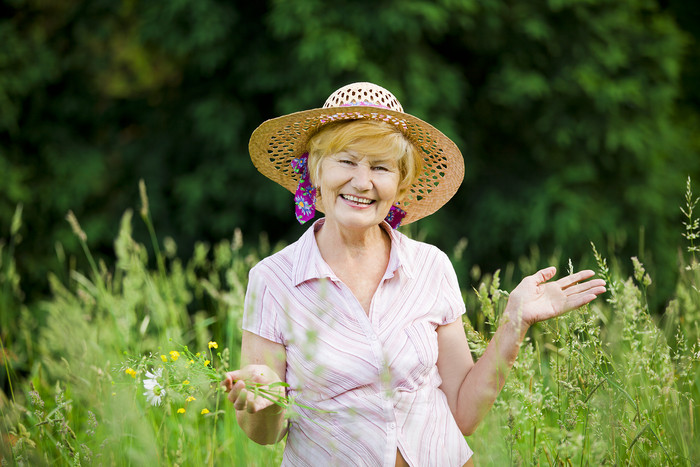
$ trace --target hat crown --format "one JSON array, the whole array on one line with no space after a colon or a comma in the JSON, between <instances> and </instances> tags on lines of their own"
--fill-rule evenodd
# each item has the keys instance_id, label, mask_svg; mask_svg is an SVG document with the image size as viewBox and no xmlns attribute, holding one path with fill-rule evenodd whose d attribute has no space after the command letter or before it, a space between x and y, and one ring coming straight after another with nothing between
<instances>
[{"instance_id":1,"label":"hat crown","mask_svg":"<svg viewBox=\"0 0 700 467\"><path fill-rule=\"evenodd\" d=\"M382 87L372 83L366 82L357 82L342 87L335 91L324 103L323 108L343 107L352 106L369 106L383 108L398 112L403 112L402 106L393 94Z\"/></svg>"}]
</instances>

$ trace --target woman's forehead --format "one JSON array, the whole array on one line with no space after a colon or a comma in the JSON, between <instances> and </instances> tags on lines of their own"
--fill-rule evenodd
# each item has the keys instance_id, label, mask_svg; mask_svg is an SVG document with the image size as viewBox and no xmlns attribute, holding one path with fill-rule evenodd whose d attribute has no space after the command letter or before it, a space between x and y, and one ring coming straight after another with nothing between
<instances>
[{"instance_id":1,"label":"woman's forehead","mask_svg":"<svg viewBox=\"0 0 700 467\"><path fill-rule=\"evenodd\" d=\"M365 152L347 148L333 155L337 157L349 157L355 160L366 160L373 163L396 163L400 157L396 153L388 152L381 153Z\"/></svg>"}]
</instances>

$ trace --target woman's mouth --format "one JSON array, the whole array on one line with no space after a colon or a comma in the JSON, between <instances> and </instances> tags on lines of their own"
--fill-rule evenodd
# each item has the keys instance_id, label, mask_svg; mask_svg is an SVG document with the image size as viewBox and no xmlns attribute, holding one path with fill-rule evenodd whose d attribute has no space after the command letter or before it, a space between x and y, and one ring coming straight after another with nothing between
<instances>
[{"instance_id":1,"label":"woman's mouth","mask_svg":"<svg viewBox=\"0 0 700 467\"><path fill-rule=\"evenodd\" d=\"M376 201L371 199L345 194L341 194L340 196L345 200L356 204L365 205L369 205L375 202Z\"/></svg>"}]
</instances>

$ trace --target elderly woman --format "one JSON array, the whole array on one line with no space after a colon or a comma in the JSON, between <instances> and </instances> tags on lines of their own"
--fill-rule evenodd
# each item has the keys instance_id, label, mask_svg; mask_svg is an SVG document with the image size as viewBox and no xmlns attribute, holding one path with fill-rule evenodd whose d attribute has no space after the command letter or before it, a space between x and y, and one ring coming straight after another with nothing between
<instances>
[{"instance_id":1,"label":"elderly woman","mask_svg":"<svg viewBox=\"0 0 700 467\"><path fill-rule=\"evenodd\" d=\"M303 222L312 218L316 209L325 212L294 244L263 260L251 270L244 312L241 369L229 373L223 383L235 408L239 424L251 439L262 444L276 443L287 434L283 465L458 466L471 464L472 452L463 437L472 433L494 403L529 326L584 305L605 291L603 280L588 280L594 273L586 270L552 282L556 268L546 268L523 280L509 296L503 320L484 355L474 364L461 319L465 309L455 273L446 255L433 246L410 239L393 229L400 223L408 224L438 210L456 191L464 175L463 157L454 143L429 124L404 112L391 92L370 83L356 83L335 91L323 107L266 121L252 135L250 146L252 160L262 173L294 192L297 218ZM245 381L267 385L285 381L298 413L291 418L277 405L245 389Z\"/></svg>"}]
</instances>

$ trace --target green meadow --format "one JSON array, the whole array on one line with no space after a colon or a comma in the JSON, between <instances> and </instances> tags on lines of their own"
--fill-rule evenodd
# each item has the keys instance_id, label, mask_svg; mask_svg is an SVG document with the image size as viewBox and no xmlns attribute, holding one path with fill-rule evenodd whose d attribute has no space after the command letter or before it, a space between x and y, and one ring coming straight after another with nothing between
<instances>
[{"instance_id":1,"label":"green meadow","mask_svg":"<svg viewBox=\"0 0 700 467\"><path fill-rule=\"evenodd\" d=\"M22 208L18 207L0 253L0 301L5 339L2 343L2 390L0 402L1 465L237 465L264 466L280 464L284 443L264 447L249 441L236 424L235 414L217 383L221 373L238 366L242 309L248 270L261 258L281 248L261 237L256 245L244 245L241 231L215 245L197 244L188 262L179 259L173 239L158 239L150 217L145 188L142 184L140 212L125 211L114 244L114 263L96 259L88 247L90 241L71 212L67 218L83 250L69 253L57 245L56 252L62 267L46 277L50 290L48 298L31 307L22 303L22 282L15 269L15 257L21 253ZM606 258L604 252L591 244L591 258L610 290L591 305L555 320L537 325L530 330L506 385L486 420L468 440L478 465L697 465L700 460L700 407L700 281L698 207L689 178L682 206L685 222L678 227L686 245L678 257L675 291L661 315L650 313L648 292L653 281L638 258ZM464 322L475 359L480 356L496 327L511 285L497 272L479 275L479 286L463 292L468 311ZM131 232L137 222L146 226L151 241L140 244ZM621 276L622 265L631 266L632 277ZM463 244L449 253L457 259Z\"/></svg>"}]
</instances>

